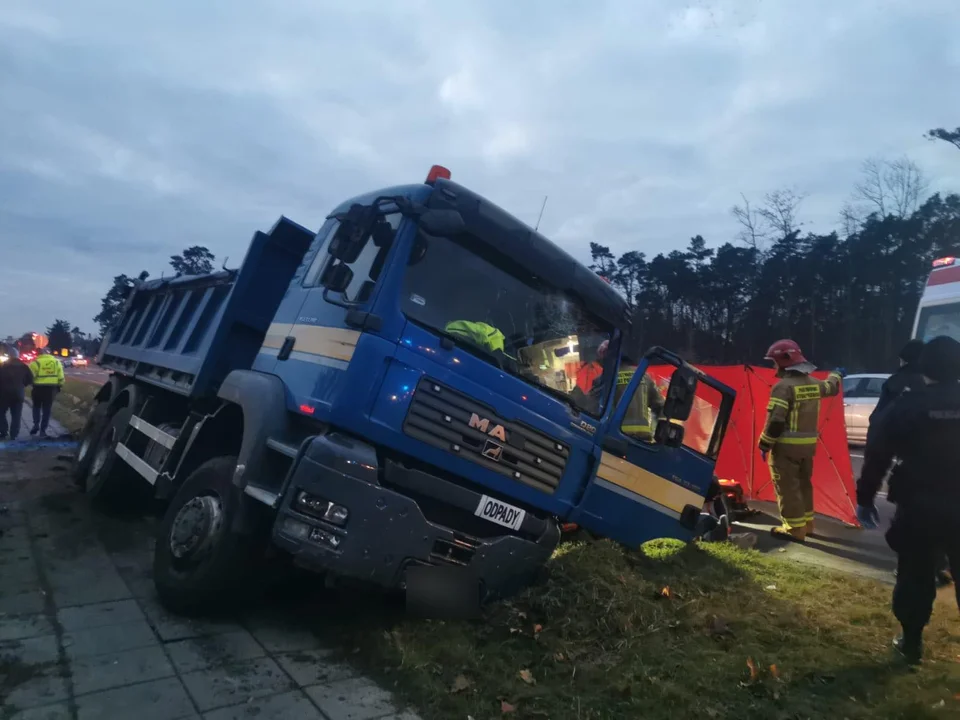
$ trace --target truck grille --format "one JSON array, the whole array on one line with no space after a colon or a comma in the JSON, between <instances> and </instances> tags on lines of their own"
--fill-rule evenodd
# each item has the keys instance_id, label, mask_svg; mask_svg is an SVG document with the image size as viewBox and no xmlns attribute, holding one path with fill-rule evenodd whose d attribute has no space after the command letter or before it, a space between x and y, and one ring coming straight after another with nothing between
<instances>
[{"instance_id":1,"label":"truck grille","mask_svg":"<svg viewBox=\"0 0 960 720\"><path fill-rule=\"evenodd\" d=\"M417 387L403 427L405 434L430 445L464 457L486 468L545 492L552 494L559 485L570 450L546 435L518 423L505 421L479 402L424 377Z\"/></svg>"}]
</instances>

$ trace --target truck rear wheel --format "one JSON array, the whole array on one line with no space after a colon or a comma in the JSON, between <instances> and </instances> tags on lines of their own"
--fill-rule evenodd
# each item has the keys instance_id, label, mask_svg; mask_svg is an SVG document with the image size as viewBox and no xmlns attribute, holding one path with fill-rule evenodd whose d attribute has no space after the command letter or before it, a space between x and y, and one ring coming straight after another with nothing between
<instances>
[{"instance_id":1,"label":"truck rear wheel","mask_svg":"<svg viewBox=\"0 0 960 720\"><path fill-rule=\"evenodd\" d=\"M94 447L90 452L92 456L86 480L85 492L95 503L114 510L129 512L141 509L149 496L150 485L140 476L122 459L117 454L117 447L133 413L132 409L128 407L118 411L106 422Z\"/></svg>"},{"instance_id":2,"label":"truck rear wheel","mask_svg":"<svg viewBox=\"0 0 960 720\"><path fill-rule=\"evenodd\" d=\"M231 531L232 522L241 510L242 492L231 482L237 459L230 455L209 460L190 474L167 509L159 530L155 548L153 575L160 602L168 609L181 615L196 615L216 612L235 600L252 563L252 538Z\"/></svg>"},{"instance_id":3,"label":"truck rear wheel","mask_svg":"<svg viewBox=\"0 0 960 720\"><path fill-rule=\"evenodd\" d=\"M99 403L91 412L79 437L77 453L74 458L72 470L72 476L75 483L81 488L85 487L89 470L94 458L97 442L105 424L108 420L109 407L107 403Z\"/></svg>"}]
</instances>

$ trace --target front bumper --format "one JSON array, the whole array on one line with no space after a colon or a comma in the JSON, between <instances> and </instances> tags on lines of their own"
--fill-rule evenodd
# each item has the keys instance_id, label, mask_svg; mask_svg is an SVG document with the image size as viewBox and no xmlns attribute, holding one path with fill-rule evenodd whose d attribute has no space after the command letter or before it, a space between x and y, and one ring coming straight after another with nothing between
<instances>
[{"instance_id":1,"label":"front bumper","mask_svg":"<svg viewBox=\"0 0 960 720\"><path fill-rule=\"evenodd\" d=\"M289 475L273 531L274 543L294 556L296 563L309 569L369 582L387 589L404 589L407 569L413 566L440 566L461 568L465 576L477 579L484 600L510 595L529 584L538 574L560 541L557 522L530 518L521 529L526 535L512 534L506 529L492 537L470 534L430 521L412 497L379 483L376 455L369 447L344 438L321 436L312 440ZM473 513L482 495L432 475L404 468L390 475L423 496L442 501L459 512ZM302 511L296 500L302 491L349 509L349 517L343 528ZM492 524L494 534L500 529ZM334 547L329 538L336 538Z\"/></svg>"}]
</instances>

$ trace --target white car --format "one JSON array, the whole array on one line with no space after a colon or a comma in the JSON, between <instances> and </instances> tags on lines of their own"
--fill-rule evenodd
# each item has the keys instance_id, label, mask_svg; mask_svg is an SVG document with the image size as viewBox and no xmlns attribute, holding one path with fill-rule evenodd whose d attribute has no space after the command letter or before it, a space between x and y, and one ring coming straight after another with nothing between
<instances>
[{"instance_id":1,"label":"white car","mask_svg":"<svg viewBox=\"0 0 960 720\"><path fill-rule=\"evenodd\" d=\"M843 377L843 397L846 429L849 444L865 444L869 425L869 419L879 400L883 384L891 376L888 374L856 374Z\"/></svg>"}]
</instances>

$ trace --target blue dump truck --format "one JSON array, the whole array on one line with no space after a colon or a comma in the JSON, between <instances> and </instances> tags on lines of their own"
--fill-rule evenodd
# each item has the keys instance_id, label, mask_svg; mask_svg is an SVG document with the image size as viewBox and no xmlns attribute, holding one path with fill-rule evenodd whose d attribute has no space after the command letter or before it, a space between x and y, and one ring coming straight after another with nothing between
<instances>
[{"instance_id":1,"label":"blue dump truck","mask_svg":"<svg viewBox=\"0 0 960 720\"><path fill-rule=\"evenodd\" d=\"M570 523L633 547L655 537L691 538L734 402L734 391L661 349L625 359L630 327L628 304L610 285L539 234L479 195L451 181L449 171L436 165L423 183L388 188L346 201L331 213L317 233L282 217L268 233L256 232L240 269L148 281L137 285L100 349L98 363L112 371L82 432L73 469L75 480L96 502L122 507L160 501L166 505L155 548L154 579L160 600L176 613L202 613L254 591L260 560L282 556L330 578L358 580L406 593L408 603L460 597L478 602L512 593L537 575L560 541L560 523ZM650 365L671 366L657 413L645 402ZM684 426L698 397L712 408L706 429L700 412L696 434ZM648 432L636 435L637 416Z\"/></svg>"}]
</instances>

